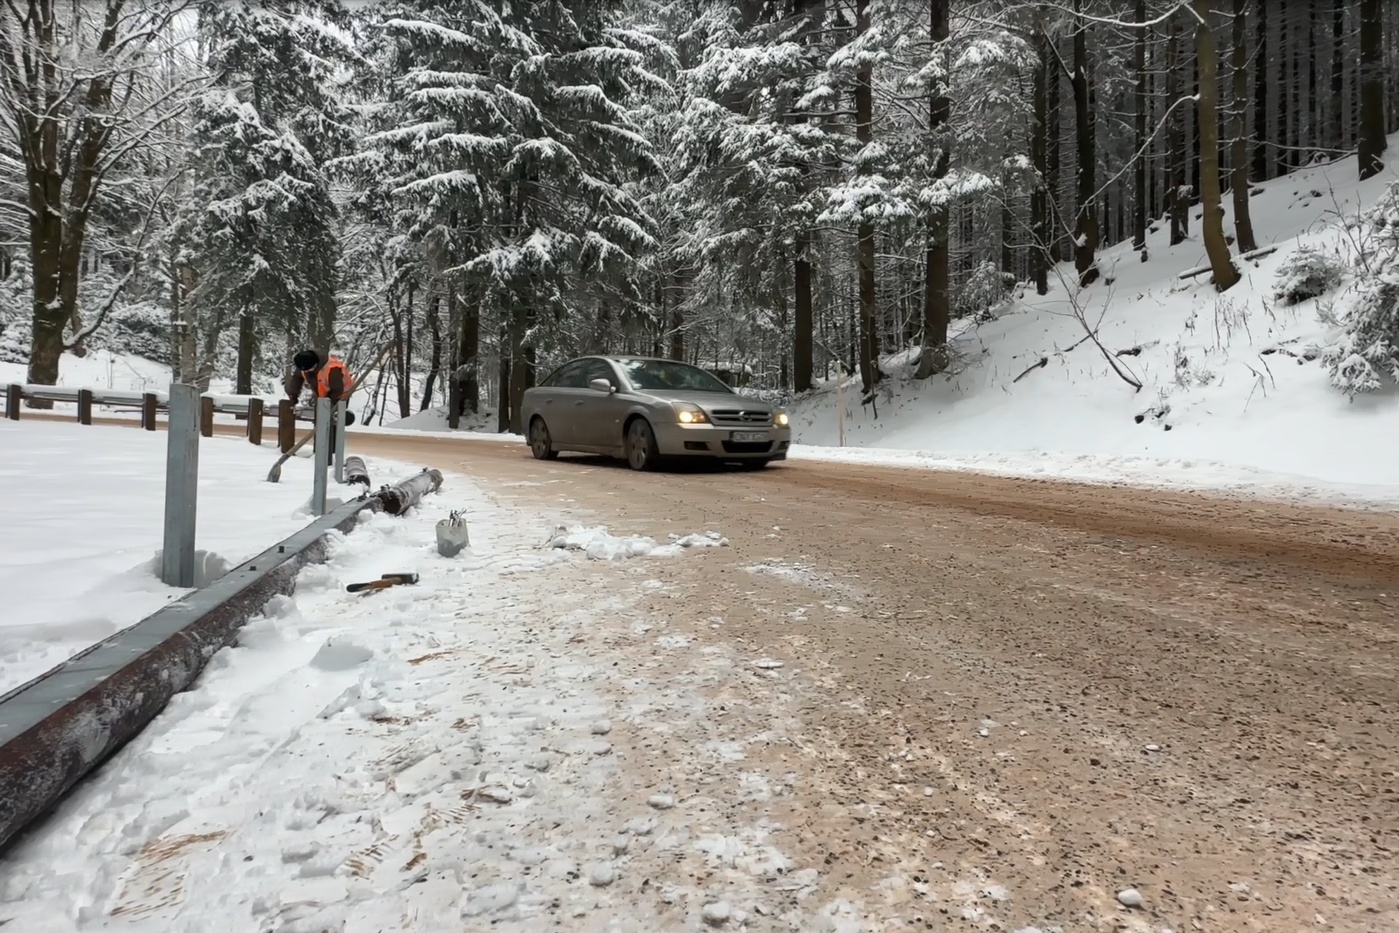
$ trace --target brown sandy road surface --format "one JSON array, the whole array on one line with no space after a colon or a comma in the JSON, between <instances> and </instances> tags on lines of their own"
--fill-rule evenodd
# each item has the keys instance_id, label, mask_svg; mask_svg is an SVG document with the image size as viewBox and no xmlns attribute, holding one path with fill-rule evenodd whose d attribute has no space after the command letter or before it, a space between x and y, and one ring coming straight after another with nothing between
<instances>
[{"instance_id":1,"label":"brown sandy road surface","mask_svg":"<svg viewBox=\"0 0 1399 933\"><path fill-rule=\"evenodd\" d=\"M520 445L351 434L354 450L465 472L505 498L573 513L628 535L721 531L732 545L651 565L667 587L643 598L651 609L700 645L721 643L784 662L780 684L802 732L766 753L771 773L796 772L799 793L786 814L798 864L819 865L827 879L877 913L936 928L1038 925L1090 930L1399 930L1399 684L1399 516L1219 500L1199 495L820 463L792 463L760 473L637 474L600 461L534 462ZM1124 911L1114 897L1129 885L1140 889L1146 907Z\"/></svg>"},{"instance_id":2,"label":"brown sandy road surface","mask_svg":"<svg viewBox=\"0 0 1399 933\"><path fill-rule=\"evenodd\" d=\"M653 538L714 529L729 537L730 547L646 562L645 574L664 585L640 591L641 606L689 651L636 650L622 669L707 699L704 716L614 732L637 786L669 785L680 799L703 800L695 821L740 804L732 786L692 763L699 744L744 744L743 770L769 778L762 812L782 825L776 839L795 867L819 867L822 899L843 895L862 903L872 929L1249 930L1399 931L1399 664L1399 515L1308 508L1160 491L805 462L756 473L637 474L596 460L531 461L522 445L350 433L352 451L463 472L506 500ZM598 586L639 586L644 577L626 567L596 567ZM1114 895L1130 885L1142 893L1143 909L1121 909ZM750 914L747 929L842 929L837 926L771 927ZM703 667L720 652L743 665ZM580 635L579 651L604 651ZM614 625L597 639L621 639Z\"/></svg>"}]
</instances>

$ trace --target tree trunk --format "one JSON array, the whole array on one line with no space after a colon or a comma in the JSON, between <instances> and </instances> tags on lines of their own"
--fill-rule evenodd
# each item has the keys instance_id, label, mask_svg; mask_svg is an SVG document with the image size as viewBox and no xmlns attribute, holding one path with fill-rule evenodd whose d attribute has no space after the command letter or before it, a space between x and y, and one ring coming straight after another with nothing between
<instances>
[{"instance_id":1,"label":"tree trunk","mask_svg":"<svg viewBox=\"0 0 1399 933\"><path fill-rule=\"evenodd\" d=\"M1345 148L1345 112L1343 107L1345 66L1344 51L1344 33L1346 0L1332 0L1332 52L1330 66L1330 99L1327 147L1338 150Z\"/></svg>"},{"instance_id":2,"label":"tree trunk","mask_svg":"<svg viewBox=\"0 0 1399 933\"><path fill-rule=\"evenodd\" d=\"M440 296L434 288L428 300L427 321L431 334L431 349L429 366L419 407L419 411L427 410L431 405L436 381L441 372L442 360L442 336L440 322Z\"/></svg>"},{"instance_id":3,"label":"tree trunk","mask_svg":"<svg viewBox=\"0 0 1399 933\"><path fill-rule=\"evenodd\" d=\"M26 174L29 187L31 272L33 277L32 324L31 348L27 377L28 383L52 385L58 382L60 360L63 350L63 331L69 316L61 307L59 299L60 259L64 235L62 196L63 177L58 164L59 152L58 126L54 120L38 121L31 117L24 122L29 135L25 151ZM27 408L52 409L52 401L27 399Z\"/></svg>"},{"instance_id":4,"label":"tree trunk","mask_svg":"<svg viewBox=\"0 0 1399 933\"><path fill-rule=\"evenodd\" d=\"M949 287L950 245L948 207L944 200L933 207L927 220L928 236L925 253L922 351L916 373L917 378L925 378L946 368L948 360L947 343L950 318ZM946 79L938 79L933 87L929 105L929 132L937 152L932 174L936 180L944 177L948 171L951 139L946 130L950 117L951 105ZM936 46L932 54L941 56L945 67L948 62L946 43L950 35L950 0L932 0L930 11L931 37Z\"/></svg>"},{"instance_id":5,"label":"tree trunk","mask_svg":"<svg viewBox=\"0 0 1399 933\"><path fill-rule=\"evenodd\" d=\"M858 283L860 315L859 335L860 347L860 371L863 387L868 394L879 382L876 277L876 255L875 232L872 224L862 219L857 226ZM872 143L873 103L873 84L871 67L864 67L857 73L854 93L856 128L856 137L863 148ZM856 0L857 33L864 35L870 31L870 0Z\"/></svg>"},{"instance_id":6,"label":"tree trunk","mask_svg":"<svg viewBox=\"0 0 1399 933\"><path fill-rule=\"evenodd\" d=\"M1384 0L1361 0L1360 53L1360 107L1358 133L1359 178L1363 181L1380 173L1384 166L1380 156L1386 151L1385 124L1385 74L1383 58L1384 14Z\"/></svg>"},{"instance_id":7,"label":"tree trunk","mask_svg":"<svg viewBox=\"0 0 1399 933\"><path fill-rule=\"evenodd\" d=\"M403 306L400 311L400 317L403 322L397 352L398 365L396 385L398 404L401 418L409 417L412 413L411 402L411 387L414 308L413 310L414 284L410 279L405 285Z\"/></svg>"},{"instance_id":8,"label":"tree trunk","mask_svg":"<svg viewBox=\"0 0 1399 933\"><path fill-rule=\"evenodd\" d=\"M1044 51L1048 63L1047 80L1047 118L1046 140L1048 147L1046 158L1046 204L1051 262L1056 263L1064 260L1060 246L1063 240L1061 228L1062 212L1059 208L1061 203L1062 131L1062 116L1060 78L1060 70L1057 66L1057 50L1050 46L1056 40L1046 35L1042 38L1045 44Z\"/></svg>"},{"instance_id":9,"label":"tree trunk","mask_svg":"<svg viewBox=\"0 0 1399 933\"><path fill-rule=\"evenodd\" d=\"M1232 261L1223 231L1218 152L1218 65L1216 44L1212 28L1212 0L1194 0L1194 9L1200 20L1195 36L1199 83L1197 118L1200 136L1200 185L1202 204L1202 235L1218 292L1226 291L1239 281L1239 273Z\"/></svg>"},{"instance_id":10,"label":"tree trunk","mask_svg":"<svg viewBox=\"0 0 1399 933\"><path fill-rule=\"evenodd\" d=\"M465 372L461 382L461 399L462 413L478 414L480 405L479 353L480 335L480 303L474 292L466 297L461 316L461 331L459 337L460 353Z\"/></svg>"},{"instance_id":11,"label":"tree trunk","mask_svg":"<svg viewBox=\"0 0 1399 933\"><path fill-rule=\"evenodd\" d=\"M1133 248L1138 251L1143 262L1148 258L1146 246L1147 210L1147 180L1150 169L1146 149L1148 137L1147 132L1146 48L1148 30L1144 25L1135 29L1134 54L1135 84L1134 95L1134 152L1138 155L1134 175L1135 186L1133 212ZM1136 0L1135 19L1136 23L1145 23L1147 19L1146 0Z\"/></svg>"},{"instance_id":12,"label":"tree trunk","mask_svg":"<svg viewBox=\"0 0 1399 933\"><path fill-rule=\"evenodd\" d=\"M1188 156L1181 108L1176 106L1168 120L1167 166L1168 186L1167 195L1170 217L1170 245L1177 245L1189 237L1189 205L1186 196L1186 163ZM1173 17L1169 29L1166 58L1167 84L1166 96L1170 104L1175 104L1178 98L1181 61L1179 36L1176 22Z\"/></svg>"},{"instance_id":13,"label":"tree trunk","mask_svg":"<svg viewBox=\"0 0 1399 933\"><path fill-rule=\"evenodd\" d=\"M1042 29L1037 28L1034 35L1037 55L1033 79L1033 125L1031 135L1031 157L1036 176L1031 195L1031 218L1032 242L1030 255L1031 275L1035 283L1037 294L1046 295L1048 290L1048 273L1052 258L1050 254L1048 170L1047 162L1048 142L1048 86L1053 66L1047 38Z\"/></svg>"},{"instance_id":14,"label":"tree trunk","mask_svg":"<svg viewBox=\"0 0 1399 933\"><path fill-rule=\"evenodd\" d=\"M1232 109L1231 190L1237 251L1244 254L1257 248L1256 240L1252 226L1249 196L1247 122L1247 45L1246 16L1248 0L1233 0L1232 45Z\"/></svg>"},{"instance_id":15,"label":"tree trunk","mask_svg":"<svg viewBox=\"0 0 1399 933\"><path fill-rule=\"evenodd\" d=\"M1075 230L1075 265L1081 287L1092 284L1098 277L1095 255L1099 235L1096 211L1096 109L1090 71L1090 59L1087 40L1088 22L1080 20L1076 23L1073 42L1074 54L1074 72L1072 84L1075 105L1077 182L1077 220ZM1082 0L1076 0L1075 11L1082 14Z\"/></svg>"},{"instance_id":16,"label":"tree trunk","mask_svg":"<svg viewBox=\"0 0 1399 933\"><path fill-rule=\"evenodd\" d=\"M520 410L524 392L529 386L532 367L527 359L526 349L529 320L529 302L524 296L512 295L509 330L509 348L510 372L508 396L502 398L502 406L509 406L508 424L510 433L523 434L523 425L520 419Z\"/></svg>"},{"instance_id":17,"label":"tree trunk","mask_svg":"<svg viewBox=\"0 0 1399 933\"><path fill-rule=\"evenodd\" d=\"M805 230L797 234L793 264L794 294L793 389L798 393L808 391L813 385L814 338L813 329L812 288L812 267L809 254L811 244L809 235Z\"/></svg>"},{"instance_id":18,"label":"tree trunk","mask_svg":"<svg viewBox=\"0 0 1399 933\"><path fill-rule=\"evenodd\" d=\"M685 340L683 308L684 294L684 285L682 277L677 274L672 274L676 287L680 294L675 296L671 302L671 315L669 321L670 338L669 351L669 358L677 361L683 360L685 352Z\"/></svg>"},{"instance_id":19,"label":"tree trunk","mask_svg":"<svg viewBox=\"0 0 1399 933\"><path fill-rule=\"evenodd\" d=\"M235 370L235 379L234 394L252 395L252 379L256 340L256 317L248 311L244 311L239 318L239 338Z\"/></svg>"},{"instance_id":20,"label":"tree trunk","mask_svg":"<svg viewBox=\"0 0 1399 933\"><path fill-rule=\"evenodd\" d=\"M510 395L512 379L512 363L509 353L509 327L503 327L499 347L497 404L497 433L507 433L510 429Z\"/></svg>"},{"instance_id":21,"label":"tree trunk","mask_svg":"<svg viewBox=\"0 0 1399 933\"><path fill-rule=\"evenodd\" d=\"M1269 78L1268 56L1269 48L1267 40L1268 30L1268 0L1258 0L1255 7L1256 27L1256 42L1253 103L1254 119L1253 177L1260 182L1267 180L1269 176L1268 170L1270 163L1268 145L1268 100Z\"/></svg>"}]
</instances>

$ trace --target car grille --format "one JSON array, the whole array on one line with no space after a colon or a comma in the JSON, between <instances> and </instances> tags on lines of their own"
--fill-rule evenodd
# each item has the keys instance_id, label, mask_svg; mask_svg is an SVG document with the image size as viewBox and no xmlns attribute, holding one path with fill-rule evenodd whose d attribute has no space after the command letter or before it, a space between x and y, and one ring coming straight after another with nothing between
<instances>
[{"instance_id":1,"label":"car grille","mask_svg":"<svg viewBox=\"0 0 1399 933\"><path fill-rule=\"evenodd\" d=\"M748 454L767 453L772 450L773 444L769 442L754 443L723 441L722 445L724 452L732 454Z\"/></svg>"},{"instance_id":2,"label":"car grille","mask_svg":"<svg viewBox=\"0 0 1399 933\"><path fill-rule=\"evenodd\" d=\"M771 411L726 409L716 409L709 412L711 423L724 426L757 427L770 426L772 422L772 415Z\"/></svg>"}]
</instances>

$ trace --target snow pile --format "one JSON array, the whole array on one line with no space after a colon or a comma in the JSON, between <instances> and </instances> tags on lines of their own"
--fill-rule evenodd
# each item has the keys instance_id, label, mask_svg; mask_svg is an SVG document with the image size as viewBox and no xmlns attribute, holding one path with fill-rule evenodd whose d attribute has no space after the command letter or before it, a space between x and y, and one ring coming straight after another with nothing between
<instances>
[{"instance_id":1,"label":"snow pile","mask_svg":"<svg viewBox=\"0 0 1399 933\"><path fill-rule=\"evenodd\" d=\"M166 434L28 420L0 422L0 485L17 492L0 499L0 527L4 528L0 583L7 610L0 615L0 694L27 681L88 646L140 620L187 592L163 585L158 578L158 554L162 544ZM310 463L293 459L284 466L281 483L265 482L275 452L233 438L206 438L200 445L200 490L197 512L198 571L204 583L305 526L311 519L305 508L312 486Z\"/></svg>"},{"instance_id":2,"label":"snow pile","mask_svg":"<svg viewBox=\"0 0 1399 933\"><path fill-rule=\"evenodd\" d=\"M1359 184L1354 157L1270 181L1251 199L1254 228L1275 252L1240 265L1244 280L1225 294L1215 292L1207 272L1181 279L1181 273L1206 264L1197 215L1192 212L1192 238L1172 248L1164 222L1148 234L1148 263L1125 243L1099 254L1103 280L1083 292L1053 274L1045 297L1024 288L996 320L977 325L967 321L953 339L954 370L921 383L911 380L912 355L900 353L883 364L893 376L876 397L878 417L861 400L857 381L838 397L833 382L793 404L794 459L818 457L1128 482L1337 493L1356 499L1399 501L1392 464L1399 451L1399 394L1392 385L1350 399L1332 385L1326 352L1345 345L1347 319L1356 304L1374 289L1356 277L1359 248L1380 243L1378 211L1399 167ZM1381 334L1365 337L1372 370L1384 370ZM841 443L837 404L843 406L845 444L860 453L825 450ZM1080 315L1096 332L1112 362L1087 337ZM1113 372L1114 364L1143 385L1139 392Z\"/></svg>"},{"instance_id":3,"label":"snow pile","mask_svg":"<svg viewBox=\"0 0 1399 933\"><path fill-rule=\"evenodd\" d=\"M389 429L434 432L447 432L451 430L448 425L447 408L445 405L423 410L404 418L392 421L383 426ZM460 419L458 431L473 433L486 433L493 432L497 424L497 413L492 409L487 409L474 414L468 414Z\"/></svg>"},{"instance_id":4,"label":"snow pile","mask_svg":"<svg viewBox=\"0 0 1399 933\"><path fill-rule=\"evenodd\" d=\"M588 559L605 561L622 560L637 557L675 557L688 550L728 546L728 539L716 533L679 535L671 534L667 544L661 545L653 538L642 536L616 536L603 526L558 526L547 543L549 548L583 552Z\"/></svg>"}]
</instances>

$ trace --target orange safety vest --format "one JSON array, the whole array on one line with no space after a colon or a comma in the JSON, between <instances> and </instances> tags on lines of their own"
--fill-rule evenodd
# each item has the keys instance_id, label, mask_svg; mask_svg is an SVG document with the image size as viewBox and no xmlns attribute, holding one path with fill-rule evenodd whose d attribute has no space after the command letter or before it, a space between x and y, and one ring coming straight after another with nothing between
<instances>
[{"instance_id":1,"label":"orange safety vest","mask_svg":"<svg viewBox=\"0 0 1399 933\"><path fill-rule=\"evenodd\" d=\"M330 382L329 377L332 370L337 369L341 371L343 382L343 391L342 398L349 395L353 386L353 379L345 363L338 358L332 356L327 358L326 362L322 365L317 374L316 392L318 397L329 397L330 391Z\"/></svg>"}]
</instances>

